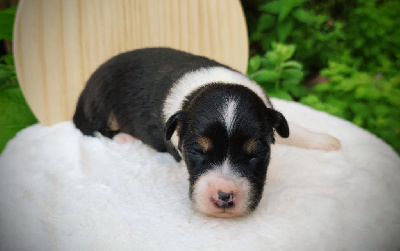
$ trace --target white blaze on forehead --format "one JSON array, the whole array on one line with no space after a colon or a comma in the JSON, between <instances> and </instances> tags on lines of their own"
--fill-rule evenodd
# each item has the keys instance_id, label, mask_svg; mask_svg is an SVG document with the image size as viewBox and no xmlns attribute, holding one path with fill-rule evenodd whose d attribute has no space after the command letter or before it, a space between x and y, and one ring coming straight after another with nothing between
<instances>
[{"instance_id":1,"label":"white blaze on forehead","mask_svg":"<svg viewBox=\"0 0 400 251\"><path fill-rule=\"evenodd\" d=\"M232 99L228 99L226 103L224 105L222 113L225 125L228 132L228 134L230 134L232 129L234 126L235 120L236 118L237 104L236 100Z\"/></svg>"},{"instance_id":2,"label":"white blaze on forehead","mask_svg":"<svg viewBox=\"0 0 400 251\"><path fill-rule=\"evenodd\" d=\"M222 67L206 67L208 68L203 68L187 73L177 80L177 81L171 89L164 103L163 112L165 122L174 114L182 109L183 101L193 92L203 86L214 83L225 83L245 86L251 90L263 100L267 107L271 107L271 104L268 100L264 92L260 86L241 73Z\"/></svg>"},{"instance_id":3,"label":"white blaze on forehead","mask_svg":"<svg viewBox=\"0 0 400 251\"><path fill-rule=\"evenodd\" d=\"M231 171L231 165L228 157L219 168L218 165L215 169L220 171L224 176L233 176L232 172Z\"/></svg>"}]
</instances>

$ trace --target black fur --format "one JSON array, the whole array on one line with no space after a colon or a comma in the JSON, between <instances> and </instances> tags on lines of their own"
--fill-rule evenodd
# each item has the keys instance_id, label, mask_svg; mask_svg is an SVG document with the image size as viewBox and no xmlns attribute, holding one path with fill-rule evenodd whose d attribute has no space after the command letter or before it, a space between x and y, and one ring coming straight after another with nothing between
<instances>
[{"instance_id":1,"label":"black fur","mask_svg":"<svg viewBox=\"0 0 400 251\"><path fill-rule=\"evenodd\" d=\"M247 179L251 184L252 188L250 209L254 209L260 201L266 177L270 151L270 144L274 143L274 130L283 137L289 137L289 128L283 115L272 108L268 108L258 95L246 87L227 83L212 83L198 89L189 95L183 105L182 109L169 118L165 124L162 112L163 104L174 83L186 73L204 67L211 67L216 66L229 68L209 59L166 48L153 48L137 50L121 54L111 59L99 67L90 78L79 99L73 120L76 126L86 135L92 135L97 131L108 137L112 137L120 131L131 135L161 152L167 151L173 155L178 162L182 156L188 169L191 193L196 180L204 173L216 165L220 165L229 156L236 173ZM233 98L237 103L237 109L235 117L235 125L230 135L221 119L221 106L226 102L227 98ZM205 152L199 145L198 140L200 136L204 136L212 140L213 146L210 150ZM119 126L119 131L113 131L109 127L107 123L111 114L114 114ZM243 146L248 139L253 139L257 142L256 147L251 153L245 151ZM180 140L177 150L170 141L171 137L177 128Z\"/></svg>"},{"instance_id":2,"label":"black fur","mask_svg":"<svg viewBox=\"0 0 400 251\"><path fill-rule=\"evenodd\" d=\"M282 137L289 134L287 123L285 119L279 112L267 107L259 97L248 88L238 85L231 85L215 83L202 88L191 95L185 103L180 113L186 114L179 124L181 141L179 147L186 161L189 174L190 188L193 189L195 183L202 174L211 169L222 164L229 156L232 168L251 183L252 189L250 209L254 209L258 204L261 198L270 157L270 144L274 141L273 132L275 128ZM234 99L237 103L235 126L229 135L224 125L221 121L221 113L209 111L219 111L221 106L228 97ZM202 136L212 139L214 145L210 151L203 152L199 146L197 139ZM246 141L254 138L258 147L251 153L247 153L243 147Z\"/></svg>"},{"instance_id":3,"label":"black fur","mask_svg":"<svg viewBox=\"0 0 400 251\"><path fill-rule=\"evenodd\" d=\"M162 106L168 92L174 82L188 72L203 67L222 65L204 57L200 57L168 48L150 48L136 50L120 54L112 58L97 69L89 79L79 99L73 120L76 126L86 135L92 135L97 131L108 137L114 136L115 132L110 131L107 125L108 117L113 112L120 126L120 131L132 135L161 152L166 152L169 148L164 137L164 125L162 113ZM179 159L174 152L170 153Z\"/></svg>"}]
</instances>

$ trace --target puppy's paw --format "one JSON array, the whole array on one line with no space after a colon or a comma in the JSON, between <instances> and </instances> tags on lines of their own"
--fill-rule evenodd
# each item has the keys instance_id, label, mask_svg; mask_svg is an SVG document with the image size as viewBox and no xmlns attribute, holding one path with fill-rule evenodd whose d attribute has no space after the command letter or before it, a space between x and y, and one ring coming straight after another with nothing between
<instances>
[{"instance_id":1,"label":"puppy's paw","mask_svg":"<svg viewBox=\"0 0 400 251\"><path fill-rule=\"evenodd\" d=\"M118 143L120 144L124 144L135 141L135 138L132 136L128 134L124 133L119 133L113 137L113 140Z\"/></svg>"},{"instance_id":2,"label":"puppy's paw","mask_svg":"<svg viewBox=\"0 0 400 251\"><path fill-rule=\"evenodd\" d=\"M341 149L341 145L340 141L336 138L328 134L317 134L312 143L310 148L315 149L326 151L336 151L340 149Z\"/></svg>"}]
</instances>

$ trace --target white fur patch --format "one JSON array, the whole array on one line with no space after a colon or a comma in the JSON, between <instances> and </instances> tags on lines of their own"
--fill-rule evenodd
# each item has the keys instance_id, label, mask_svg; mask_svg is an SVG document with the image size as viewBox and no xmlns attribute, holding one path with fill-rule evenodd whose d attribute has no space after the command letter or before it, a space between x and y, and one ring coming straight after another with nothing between
<instances>
[{"instance_id":1,"label":"white fur patch","mask_svg":"<svg viewBox=\"0 0 400 251\"><path fill-rule=\"evenodd\" d=\"M228 134L230 134L235 122L236 116L237 107L237 103L236 101L232 99L228 99L223 108L223 117L226 128L228 132Z\"/></svg>"},{"instance_id":2,"label":"white fur patch","mask_svg":"<svg viewBox=\"0 0 400 251\"><path fill-rule=\"evenodd\" d=\"M220 167L217 167L215 168L221 170L221 173L226 176L232 176L232 171L231 173L230 167L231 165L229 161L229 156L223 163Z\"/></svg>"},{"instance_id":3,"label":"white fur patch","mask_svg":"<svg viewBox=\"0 0 400 251\"><path fill-rule=\"evenodd\" d=\"M341 145L340 141L336 138L328 134L323 133L319 133L311 131L296 124L289 122L289 127L291 132L289 138L282 138L276 132L275 138L277 144L285 144L307 149L313 149L327 151L336 151L340 149Z\"/></svg>"},{"instance_id":4,"label":"white fur patch","mask_svg":"<svg viewBox=\"0 0 400 251\"><path fill-rule=\"evenodd\" d=\"M171 138L171 142L172 144L175 148L181 157L182 157L182 154L178 147L179 145L179 141L178 130L176 129L173 134Z\"/></svg>"},{"instance_id":5,"label":"white fur patch","mask_svg":"<svg viewBox=\"0 0 400 251\"><path fill-rule=\"evenodd\" d=\"M178 133L176 129L175 131L171 137L171 142L176 149L178 149L179 139Z\"/></svg>"},{"instance_id":6,"label":"white fur patch","mask_svg":"<svg viewBox=\"0 0 400 251\"><path fill-rule=\"evenodd\" d=\"M245 86L251 90L261 98L267 107L271 107L271 103L268 100L262 88L256 83L244 75L238 72L222 67L209 67L207 68L201 68L195 71L189 72L179 79L177 81L171 89L164 103L163 112L165 121L174 114L180 110L186 97L196 90L203 86L214 83L226 83Z\"/></svg>"}]
</instances>

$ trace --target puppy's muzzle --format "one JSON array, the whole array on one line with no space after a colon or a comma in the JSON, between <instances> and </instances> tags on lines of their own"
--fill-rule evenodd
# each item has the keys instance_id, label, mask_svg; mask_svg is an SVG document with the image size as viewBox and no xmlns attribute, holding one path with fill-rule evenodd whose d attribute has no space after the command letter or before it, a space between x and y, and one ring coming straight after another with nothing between
<instances>
[{"instance_id":1,"label":"puppy's muzzle","mask_svg":"<svg viewBox=\"0 0 400 251\"><path fill-rule=\"evenodd\" d=\"M235 204L234 200L235 198L235 194L232 192L228 193L222 192L220 189L217 194L214 195L212 199L216 207L226 209L233 207Z\"/></svg>"},{"instance_id":2,"label":"puppy's muzzle","mask_svg":"<svg viewBox=\"0 0 400 251\"><path fill-rule=\"evenodd\" d=\"M248 213L248 206L251 201L251 189L250 184L247 179L231 174L224 174L217 170L212 170L202 175L197 181L194 186L192 197L195 206L197 210L207 215L214 217L225 218L238 217Z\"/></svg>"}]
</instances>

